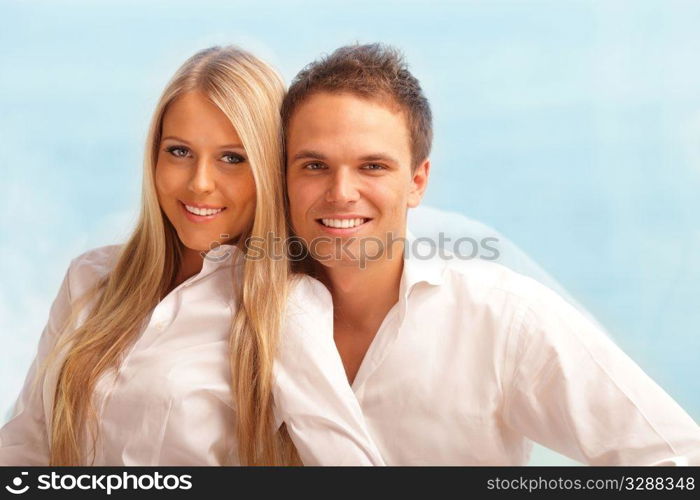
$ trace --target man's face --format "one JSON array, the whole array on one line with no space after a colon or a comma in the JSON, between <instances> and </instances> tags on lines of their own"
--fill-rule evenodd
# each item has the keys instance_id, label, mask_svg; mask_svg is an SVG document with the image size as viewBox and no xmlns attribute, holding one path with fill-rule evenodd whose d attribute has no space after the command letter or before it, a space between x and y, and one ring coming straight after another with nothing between
<instances>
[{"instance_id":1,"label":"man's face","mask_svg":"<svg viewBox=\"0 0 700 500\"><path fill-rule=\"evenodd\" d=\"M343 265L355 266L375 259L381 247L393 238L402 238L405 234L407 208L418 206L427 184L429 162L425 160L413 170L408 127L404 113L390 103L362 98L348 93L336 94L325 93L314 94L297 107L290 121L287 133L287 181L292 225L296 235L302 238L314 257L328 267Z\"/></svg>"}]
</instances>

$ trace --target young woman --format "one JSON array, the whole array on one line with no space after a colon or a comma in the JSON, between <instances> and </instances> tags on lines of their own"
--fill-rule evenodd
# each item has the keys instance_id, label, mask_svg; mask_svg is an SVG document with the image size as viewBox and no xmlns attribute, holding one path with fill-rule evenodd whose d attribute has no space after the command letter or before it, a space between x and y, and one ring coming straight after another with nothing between
<instances>
[{"instance_id":1,"label":"young woman","mask_svg":"<svg viewBox=\"0 0 700 500\"><path fill-rule=\"evenodd\" d=\"M346 380L332 337L330 295L311 280L291 277L285 253L286 228L283 207L280 107L285 87L277 74L261 61L240 49L215 47L200 52L186 61L168 84L156 108L147 139L140 218L127 243L93 249L71 261L11 420L0 431L0 465L182 465L293 464L300 459L307 464L381 464L381 458L367 435L359 406Z\"/></svg>"}]
</instances>

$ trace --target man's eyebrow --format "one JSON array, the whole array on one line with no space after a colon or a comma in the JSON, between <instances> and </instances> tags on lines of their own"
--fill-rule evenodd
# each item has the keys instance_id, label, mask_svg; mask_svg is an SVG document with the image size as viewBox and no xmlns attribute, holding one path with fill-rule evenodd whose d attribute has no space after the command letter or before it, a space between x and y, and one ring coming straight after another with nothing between
<instances>
[{"instance_id":1,"label":"man's eyebrow","mask_svg":"<svg viewBox=\"0 0 700 500\"><path fill-rule=\"evenodd\" d=\"M363 156L357 159L362 162L377 161L382 161L396 164L400 163L395 158L388 154L384 153L375 153ZM312 150L301 150L292 157L292 161L296 161L302 159L311 159L324 161L328 158L318 151Z\"/></svg>"},{"instance_id":2,"label":"man's eyebrow","mask_svg":"<svg viewBox=\"0 0 700 500\"><path fill-rule=\"evenodd\" d=\"M296 161L302 159L306 159L327 160L326 156L321 153L317 151L311 150L302 150L293 155L292 161Z\"/></svg>"},{"instance_id":3,"label":"man's eyebrow","mask_svg":"<svg viewBox=\"0 0 700 500\"><path fill-rule=\"evenodd\" d=\"M359 158L359 160L364 162L375 161L382 161L397 164L399 163L395 158L388 154L384 153L376 153L368 155Z\"/></svg>"}]
</instances>

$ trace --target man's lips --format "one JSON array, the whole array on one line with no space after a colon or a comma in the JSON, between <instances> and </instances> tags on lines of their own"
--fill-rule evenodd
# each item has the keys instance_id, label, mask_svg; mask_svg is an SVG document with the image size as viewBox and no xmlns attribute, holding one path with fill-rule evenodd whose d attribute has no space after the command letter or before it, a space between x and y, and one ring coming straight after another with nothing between
<instances>
[{"instance_id":1,"label":"man's lips","mask_svg":"<svg viewBox=\"0 0 700 500\"><path fill-rule=\"evenodd\" d=\"M357 214L344 214L342 215L332 215L316 218L315 221L326 230L347 230L356 229L363 226L372 220L372 218Z\"/></svg>"}]
</instances>

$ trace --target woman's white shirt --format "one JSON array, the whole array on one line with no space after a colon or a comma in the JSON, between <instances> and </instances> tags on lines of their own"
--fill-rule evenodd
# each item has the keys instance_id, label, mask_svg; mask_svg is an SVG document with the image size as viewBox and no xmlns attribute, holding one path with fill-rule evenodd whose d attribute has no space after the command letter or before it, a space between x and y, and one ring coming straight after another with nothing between
<instances>
[{"instance_id":1,"label":"woman's white shirt","mask_svg":"<svg viewBox=\"0 0 700 500\"><path fill-rule=\"evenodd\" d=\"M155 307L134 344L126 351L119 367L104 374L96 384L92 402L98 414L99 435L93 465L237 465L237 442L234 434L236 414L231 395L228 346L229 330L235 307L235 280L239 278L242 252L230 245L223 245L204 259L202 270L178 286ZM304 463L308 465L381 465L383 460L369 437L358 403L347 381L332 335L332 312L322 306L327 300L327 290L315 280L304 277L291 290L274 373L275 413L278 425L284 421ZM56 381L67 349L49 366L33 393L32 386L39 367L57 341L60 327L70 312L71 304L111 270L116 262L120 244L92 249L72 261L51 309L49 319L40 339L37 355L28 373L12 417L0 431L0 465L48 465L50 425ZM78 324L83 324L91 304L78 317Z\"/></svg>"}]
</instances>

